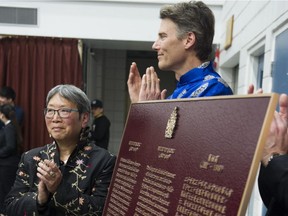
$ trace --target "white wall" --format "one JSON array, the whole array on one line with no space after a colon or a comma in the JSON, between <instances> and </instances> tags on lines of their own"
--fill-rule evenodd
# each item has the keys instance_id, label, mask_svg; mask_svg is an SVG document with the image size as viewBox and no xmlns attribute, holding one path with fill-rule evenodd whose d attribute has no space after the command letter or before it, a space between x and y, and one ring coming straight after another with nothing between
<instances>
[{"instance_id":1,"label":"white wall","mask_svg":"<svg viewBox=\"0 0 288 216\"><path fill-rule=\"evenodd\" d=\"M37 27L20 27L16 26L2 25L0 30L1 34L6 34L48 36L63 37L88 38L100 39L119 40L153 40L158 27L157 18L159 9L159 5L118 3L104 2L88 2L83 2L18 2L16 3L12 2L1 3L1 6L24 7L38 8L38 16L39 23ZM146 30L145 26L149 26L149 30Z\"/></svg>"},{"instance_id":2,"label":"white wall","mask_svg":"<svg viewBox=\"0 0 288 216\"><path fill-rule=\"evenodd\" d=\"M35 2L36 1L0 2L0 6L34 8L38 8L38 18L39 22L37 27L6 25L0 24L0 34L44 36L65 37L72 37L82 39L88 39L138 41L153 41L156 39L160 21L159 16L159 10L162 5L166 3L179 2L177 1L138 1L97 1L84 1L80 2L74 1L70 2L66 1L59 2L55 1ZM219 17L221 12L221 1L206 1L214 12L216 17ZM215 38L215 43L219 42L218 30L216 31ZM215 27L219 27L218 22Z\"/></svg>"},{"instance_id":3,"label":"white wall","mask_svg":"<svg viewBox=\"0 0 288 216\"><path fill-rule=\"evenodd\" d=\"M251 82L255 84L256 80L255 63L253 58L260 54L265 54L263 88L265 92L271 92L271 66L273 59L273 48L275 36L275 32L286 24L288 19L288 1L277 1L273 0L267 1L258 1L254 0L246 1L236 0L234 1L226 1L223 6L222 16L221 20L222 26L222 31L220 39L221 45L220 65L222 71L231 72L231 68L239 64L238 90L236 93L241 94L245 94L248 86ZM224 43L226 36L226 21L234 14L234 19L233 40L232 45L228 50L224 50Z\"/></svg>"}]
</instances>

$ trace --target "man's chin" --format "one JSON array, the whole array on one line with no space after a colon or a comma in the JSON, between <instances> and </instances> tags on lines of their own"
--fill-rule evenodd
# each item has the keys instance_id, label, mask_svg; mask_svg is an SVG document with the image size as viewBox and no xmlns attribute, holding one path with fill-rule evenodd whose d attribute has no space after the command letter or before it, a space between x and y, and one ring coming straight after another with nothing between
<instances>
[{"instance_id":1,"label":"man's chin","mask_svg":"<svg viewBox=\"0 0 288 216\"><path fill-rule=\"evenodd\" d=\"M164 71L168 70L167 67L168 66L160 62L158 62L158 66L160 70Z\"/></svg>"}]
</instances>

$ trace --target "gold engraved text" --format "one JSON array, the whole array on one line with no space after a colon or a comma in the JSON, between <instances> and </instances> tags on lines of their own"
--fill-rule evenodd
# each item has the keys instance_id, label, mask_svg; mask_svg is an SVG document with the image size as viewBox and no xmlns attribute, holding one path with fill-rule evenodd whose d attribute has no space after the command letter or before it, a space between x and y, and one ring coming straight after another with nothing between
<instances>
[{"instance_id":1,"label":"gold engraved text","mask_svg":"<svg viewBox=\"0 0 288 216\"><path fill-rule=\"evenodd\" d=\"M157 149L159 153L158 158L164 159L168 159L170 158L172 154L174 154L176 149L172 148L162 147L164 146L158 146L158 149Z\"/></svg>"},{"instance_id":2,"label":"gold engraved text","mask_svg":"<svg viewBox=\"0 0 288 216\"><path fill-rule=\"evenodd\" d=\"M218 155L209 154L207 161L202 161L200 164L200 168L203 169L210 169L216 172L222 172L224 168L224 165L218 164L218 163L220 156Z\"/></svg>"},{"instance_id":3,"label":"gold engraved text","mask_svg":"<svg viewBox=\"0 0 288 216\"><path fill-rule=\"evenodd\" d=\"M233 189L211 183L198 179L191 177L186 177L183 184L181 193L180 194L180 198L178 203L176 215L178 216L183 215L216 216L222 216L226 215L226 211L227 207L226 204L233 192ZM215 159L213 156L213 160Z\"/></svg>"},{"instance_id":4,"label":"gold engraved text","mask_svg":"<svg viewBox=\"0 0 288 216\"><path fill-rule=\"evenodd\" d=\"M134 187L137 183L136 178L137 178L140 166L141 166L140 163L130 160L131 159L120 158L119 166L117 170L116 169L116 174L113 186L109 204L107 210L108 214L106 215L123 215L123 216L127 215L132 198Z\"/></svg>"},{"instance_id":5,"label":"gold engraved text","mask_svg":"<svg viewBox=\"0 0 288 216\"><path fill-rule=\"evenodd\" d=\"M174 177L175 179L176 174L170 172L162 169L147 165L146 168L146 172L142 182L139 196L135 211L143 215L164 215L169 215L169 209L170 203L169 199L171 194L174 190L173 183Z\"/></svg>"},{"instance_id":6,"label":"gold engraved text","mask_svg":"<svg viewBox=\"0 0 288 216\"><path fill-rule=\"evenodd\" d=\"M138 151L142 143L133 141L129 141L128 145L129 143L129 151L133 151L134 152Z\"/></svg>"}]
</instances>

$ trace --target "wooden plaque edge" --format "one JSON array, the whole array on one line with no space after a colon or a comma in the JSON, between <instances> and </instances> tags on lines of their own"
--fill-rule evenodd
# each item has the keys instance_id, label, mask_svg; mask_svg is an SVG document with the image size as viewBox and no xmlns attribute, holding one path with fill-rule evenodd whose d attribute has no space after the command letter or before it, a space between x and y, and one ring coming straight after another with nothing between
<instances>
[{"instance_id":1,"label":"wooden plaque edge","mask_svg":"<svg viewBox=\"0 0 288 216\"><path fill-rule=\"evenodd\" d=\"M270 93L272 94L265 94L269 96L271 96L270 100L266 113L261 131L259 137L258 141L254 155L251 165L246 184L240 204L237 216L240 216L245 215L246 211L247 211L248 203L250 200L251 194L255 183L256 177L262 157L263 151L265 144L265 142L269 133L271 124L273 119L275 110L278 103L279 95L275 93Z\"/></svg>"}]
</instances>

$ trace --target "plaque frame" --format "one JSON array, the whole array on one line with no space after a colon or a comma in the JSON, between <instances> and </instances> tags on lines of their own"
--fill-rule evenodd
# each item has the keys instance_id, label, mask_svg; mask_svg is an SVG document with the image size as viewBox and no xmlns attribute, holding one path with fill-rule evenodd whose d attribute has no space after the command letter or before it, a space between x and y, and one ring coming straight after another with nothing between
<instances>
[{"instance_id":1,"label":"plaque frame","mask_svg":"<svg viewBox=\"0 0 288 216\"><path fill-rule=\"evenodd\" d=\"M211 97L191 99L148 101L131 104L122 138L118 156L104 209L103 215L187 215L192 212L199 215L245 215L261 159L265 143L278 101L279 95L275 93L267 94ZM170 138L165 137L168 125L172 132ZM204 198L197 195L207 194ZM158 192L158 186L164 190ZM159 200L166 204L161 205ZM191 157L191 161L187 161Z\"/></svg>"}]
</instances>

